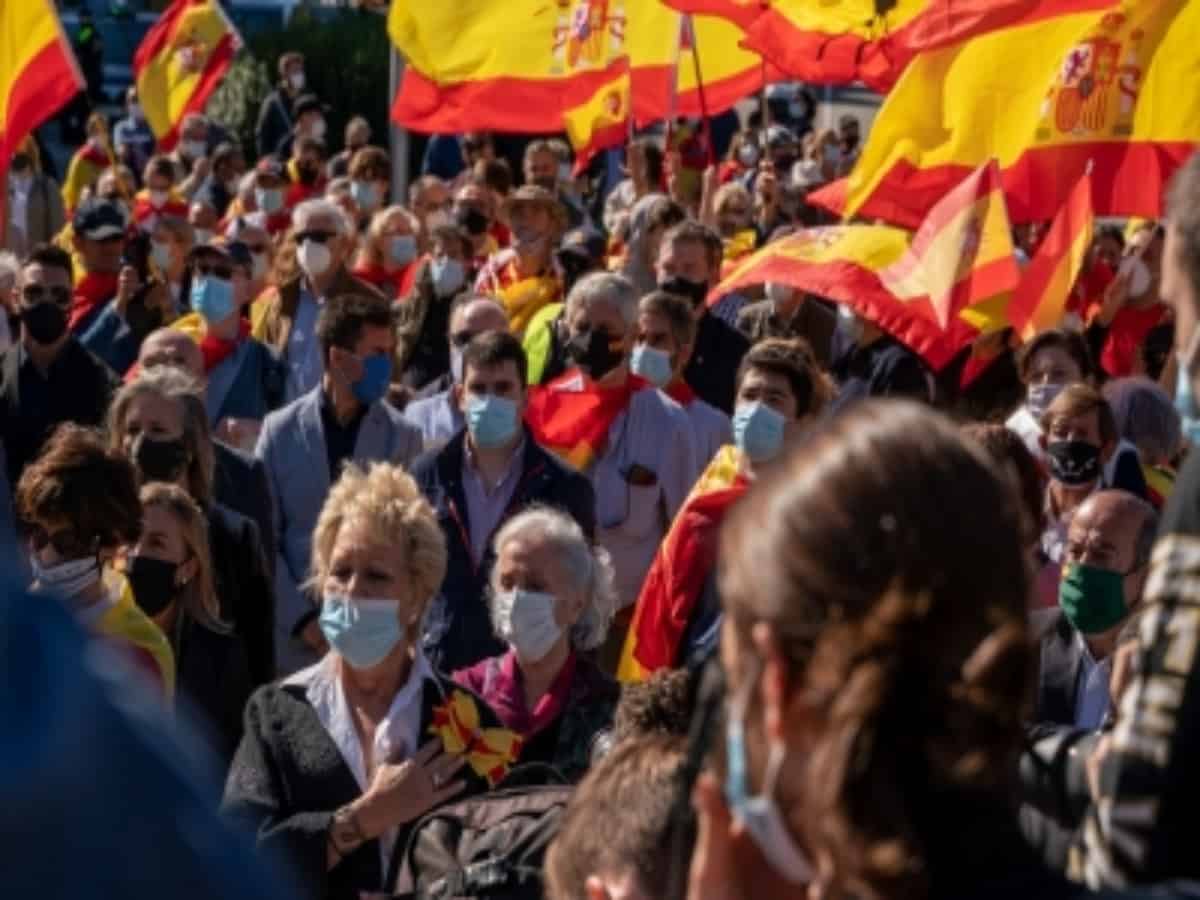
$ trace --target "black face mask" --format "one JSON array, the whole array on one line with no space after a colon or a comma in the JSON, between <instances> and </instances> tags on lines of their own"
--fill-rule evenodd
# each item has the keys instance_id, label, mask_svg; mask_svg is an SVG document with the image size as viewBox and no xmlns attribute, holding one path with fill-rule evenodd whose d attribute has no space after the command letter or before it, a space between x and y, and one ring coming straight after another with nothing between
<instances>
[{"instance_id":1,"label":"black face mask","mask_svg":"<svg viewBox=\"0 0 1200 900\"><path fill-rule=\"evenodd\" d=\"M574 335L566 344L566 352L569 359L594 380L601 379L624 361L624 351L611 349L609 336L605 332L589 330Z\"/></svg>"},{"instance_id":2,"label":"black face mask","mask_svg":"<svg viewBox=\"0 0 1200 900\"><path fill-rule=\"evenodd\" d=\"M181 439L160 440L143 435L138 438L134 448L133 461L146 481L160 481L171 482L175 481L188 463L187 449Z\"/></svg>"},{"instance_id":3,"label":"black face mask","mask_svg":"<svg viewBox=\"0 0 1200 900\"><path fill-rule=\"evenodd\" d=\"M15 174L22 174L31 167L31 159L29 155L24 153L18 153L12 159L10 170Z\"/></svg>"},{"instance_id":4,"label":"black face mask","mask_svg":"<svg viewBox=\"0 0 1200 900\"><path fill-rule=\"evenodd\" d=\"M1087 442L1076 441L1050 441L1047 446L1047 453L1050 471L1053 478L1063 484L1070 486L1081 486L1091 483L1099 477L1101 465L1100 460L1101 449Z\"/></svg>"},{"instance_id":5,"label":"black face mask","mask_svg":"<svg viewBox=\"0 0 1200 900\"><path fill-rule=\"evenodd\" d=\"M302 183L307 186L312 186L318 179L320 172L319 167L304 164L297 167L299 178Z\"/></svg>"},{"instance_id":6,"label":"black face mask","mask_svg":"<svg viewBox=\"0 0 1200 900\"><path fill-rule=\"evenodd\" d=\"M138 607L149 616L156 616L166 609L175 598L178 588L175 582L177 564L145 556L133 556L126 560L125 575L130 584Z\"/></svg>"},{"instance_id":7,"label":"black face mask","mask_svg":"<svg viewBox=\"0 0 1200 900\"><path fill-rule=\"evenodd\" d=\"M479 236L487 231L490 223L487 217L475 207L463 207L456 210L455 217L458 224L474 236Z\"/></svg>"},{"instance_id":8,"label":"black face mask","mask_svg":"<svg viewBox=\"0 0 1200 900\"><path fill-rule=\"evenodd\" d=\"M53 344L61 338L66 331L68 322L66 309L51 301L44 301L21 309L21 320L29 334L36 343L44 345Z\"/></svg>"},{"instance_id":9,"label":"black face mask","mask_svg":"<svg viewBox=\"0 0 1200 900\"><path fill-rule=\"evenodd\" d=\"M699 307L704 302L708 292L708 282L697 282L677 276L659 283L659 289L666 292L680 296L690 301L694 307Z\"/></svg>"}]
</instances>

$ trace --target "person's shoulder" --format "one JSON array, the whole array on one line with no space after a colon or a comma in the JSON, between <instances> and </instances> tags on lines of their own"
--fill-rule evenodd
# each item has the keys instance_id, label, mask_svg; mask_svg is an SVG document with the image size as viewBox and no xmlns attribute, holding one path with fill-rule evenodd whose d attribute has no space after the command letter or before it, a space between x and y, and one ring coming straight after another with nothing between
<instances>
[{"instance_id":1,"label":"person's shoulder","mask_svg":"<svg viewBox=\"0 0 1200 900\"><path fill-rule=\"evenodd\" d=\"M771 305L769 300L765 299L746 303L739 310L737 316L738 325L741 326L743 322L747 323L751 323L768 315L771 310Z\"/></svg>"},{"instance_id":2,"label":"person's shoulder","mask_svg":"<svg viewBox=\"0 0 1200 900\"><path fill-rule=\"evenodd\" d=\"M255 520L219 502L213 502L210 507L209 514L209 521L214 531L223 532L239 544L256 543L260 540L259 530Z\"/></svg>"},{"instance_id":3,"label":"person's shoulder","mask_svg":"<svg viewBox=\"0 0 1200 900\"><path fill-rule=\"evenodd\" d=\"M1040 641L1050 640L1065 630L1069 630L1069 625L1061 610L1057 606L1036 610L1031 613L1029 618L1030 626L1030 632L1034 638Z\"/></svg>"},{"instance_id":4,"label":"person's shoulder","mask_svg":"<svg viewBox=\"0 0 1200 900\"><path fill-rule=\"evenodd\" d=\"M721 410L697 396L686 406L686 411L689 417L705 425L724 425L729 423L731 417Z\"/></svg>"}]
</instances>

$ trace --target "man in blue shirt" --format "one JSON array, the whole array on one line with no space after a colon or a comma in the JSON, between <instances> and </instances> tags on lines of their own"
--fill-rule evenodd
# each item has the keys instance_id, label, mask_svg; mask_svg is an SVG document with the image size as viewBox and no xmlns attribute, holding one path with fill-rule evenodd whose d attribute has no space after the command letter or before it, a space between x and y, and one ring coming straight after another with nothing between
<instances>
[{"instance_id":1,"label":"man in blue shirt","mask_svg":"<svg viewBox=\"0 0 1200 900\"><path fill-rule=\"evenodd\" d=\"M119 160L128 166L134 173L141 173L152 155L155 147L155 137L146 120L137 97L136 87L130 86L126 93L126 105L127 115L116 123L113 130L113 146Z\"/></svg>"}]
</instances>

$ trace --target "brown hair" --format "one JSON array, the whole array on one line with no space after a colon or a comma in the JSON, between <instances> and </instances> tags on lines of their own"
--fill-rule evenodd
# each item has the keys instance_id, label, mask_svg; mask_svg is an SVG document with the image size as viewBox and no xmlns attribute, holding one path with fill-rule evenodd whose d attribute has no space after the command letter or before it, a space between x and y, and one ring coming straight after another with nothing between
<instances>
[{"instance_id":1,"label":"brown hair","mask_svg":"<svg viewBox=\"0 0 1200 900\"><path fill-rule=\"evenodd\" d=\"M1018 362L1018 371L1022 382L1028 382L1033 358L1041 350L1051 347L1059 349L1073 359L1079 368L1083 379L1088 382L1095 377L1096 369L1091 353L1084 338L1076 332L1063 329L1053 329L1040 333L1022 348Z\"/></svg>"},{"instance_id":2,"label":"brown hair","mask_svg":"<svg viewBox=\"0 0 1200 900\"><path fill-rule=\"evenodd\" d=\"M1043 415L1040 423L1044 432L1048 437L1057 421L1097 413L1101 438L1106 443L1116 442L1118 436L1115 419L1111 408L1101 393L1094 387L1086 383L1074 383L1066 387L1055 399Z\"/></svg>"},{"instance_id":3,"label":"brown hair","mask_svg":"<svg viewBox=\"0 0 1200 900\"><path fill-rule=\"evenodd\" d=\"M952 842L968 803L1007 797L1008 780L1022 736L1022 717L1032 672L1024 617L1029 579L1014 494L977 447L962 438L949 420L911 401L865 401L795 448L732 509L721 537L719 582L726 611L725 638L751 647L750 631L758 622L769 625L789 668L787 692L802 693L820 726L805 770L801 803L781 781L778 794L785 817L802 834L834 891L867 898L927 896L930 860ZM735 691L750 675L729 672Z\"/></svg>"},{"instance_id":4,"label":"brown hair","mask_svg":"<svg viewBox=\"0 0 1200 900\"><path fill-rule=\"evenodd\" d=\"M173 185L178 178L176 166L173 160L167 156L159 154L150 158L144 167L143 176L143 182L147 181L153 176L163 176Z\"/></svg>"},{"instance_id":5,"label":"brown hair","mask_svg":"<svg viewBox=\"0 0 1200 900\"><path fill-rule=\"evenodd\" d=\"M468 368L479 368L498 365L507 362L512 362L516 368L519 378L519 384L523 389L528 379L528 364L525 351L520 341L509 332L495 331L485 331L474 336L462 351L462 375L464 382Z\"/></svg>"},{"instance_id":6,"label":"brown hair","mask_svg":"<svg viewBox=\"0 0 1200 900\"><path fill-rule=\"evenodd\" d=\"M502 158L496 158L488 160L478 160L474 167L471 182L477 185L488 188L502 197L506 195L511 191L514 181L512 170L507 160Z\"/></svg>"},{"instance_id":7,"label":"brown hair","mask_svg":"<svg viewBox=\"0 0 1200 900\"><path fill-rule=\"evenodd\" d=\"M222 622L214 584L213 565L208 536L208 520L202 509L182 487L165 482L153 482L143 486L139 495L144 510L152 506L161 507L179 524L186 549L197 562L197 575L184 586L182 593L184 606L192 617L206 626L218 630L225 630L229 627Z\"/></svg>"},{"instance_id":8,"label":"brown hair","mask_svg":"<svg viewBox=\"0 0 1200 900\"><path fill-rule=\"evenodd\" d=\"M620 699L614 714L613 735L615 740L620 741L658 735L683 737L688 734L693 712L691 677L687 669L663 669L653 673L646 681L622 684Z\"/></svg>"},{"instance_id":9,"label":"brown hair","mask_svg":"<svg viewBox=\"0 0 1200 900\"><path fill-rule=\"evenodd\" d=\"M20 264L22 269L35 264L45 268L57 268L66 272L69 280L73 280L73 264L71 256L67 251L56 245L48 243L43 243L35 245Z\"/></svg>"},{"instance_id":10,"label":"brown hair","mask_svg":"<svg viewBox=\"0 0 1200 900\"><path fill-rule=\"evenodd\" d=\"M797 404L797 420L821 413L831 401L835 393L832 381L821 368L808 342L801 338L767 338L752 346L743 358L736 375L736 384L739 390L746 375L753 369L782 376L788 380Z\"/></svg>"},{"instance_id":11,"label":"brown hair","mask_svg":"<svg viewBox=\"0 0 1200 900\"><path fill-rule=\"evenodd\" d=\"M999 469L1005 478L1010 478L1026 517L1024 534L1028 543L1036 540L1043 527L1045 482L1038 463L1018 435L1002 424L968 423L959 428L963 435L978 444Z\"/></svg>"},{"instance_id":12,"label":"brown hair","mask_svg":"<svg viewBox=\"0 0 1200 900\"><path fill-rule=\"evenodd\" d=\"M377 295L357 294L343 294L332 298L323 305L316 324L316 336L320 345L323 359L327 360L330 348L335 347L352 352L365 327L372 326L394 330L395 316L392 305L385 299Z\"/></svg>"},{"instance_id":13,"label":"brown hair","mask_svg":"<svg viewBox=\"0 0 1200 900\"><path fill-rule=\"evenodd\" d=\"M83 543L96 549L111 549L136 540L141 530L141 506L138 498L135 469L119 451L106 449L101 432L66 422L56 429L39 455L22 473L15 492L16 509L20 520L31 526L61 522L69 523L72 533Z\"/></svg>"},{"instance_id":14,"label":"brown hair","mask_svg":"<svg viewBox=\"0 0 1200 900\"><path fill-rule=\"evenodd\" d=\"M587 774L569 801L558 835L549 847L544 865L547 900L575 900L586 895L584 885L591 875L618 877L632 875L641 896L666 897L671 867L663 864L663 851L671 835L677 782L685 762L685 743L682 739L657 736L620 743ZM694 837L695 819L689 816L686 844L689 854Z\"/></svg>"},{"instance_id":15,"label":"brown hair","mask_svg":"<svg viewBox=\"0 0 1200 900\"><path fill-rule=\"evenodd\" d=\"M678 347L682 348L691 345L695 339L697 327L691 303L683 298L663 291L653 291L642 298L638 306L638 313L662 316L667 322L672 336Z\"/></svg>"},{"instance_id":16,"label":"brown hair","mask_svg":"<svg viewBox=\"0 0 1200 900\"><path fill-rule=\"evenodd\" d=\"M712 229L698 222L689 219L680 222L669 229L662 238L663 245L673 245L690 242L702 244L710 267L715 277L719 270L723 253L723 244L718 234Z\"/></svg>"},{"instance_id":17,"label":"brown hair","mask_svg":"<svg viewBox=\"0 0 1200 900\"><path fill-rule=\"evenodd\" d=\"M390 180L391 166L388 154L379 147L368 146L362 148L355 152L350 161L348 169L349 176L354 179L383 180Z\"/></svg>"}]
</instances>

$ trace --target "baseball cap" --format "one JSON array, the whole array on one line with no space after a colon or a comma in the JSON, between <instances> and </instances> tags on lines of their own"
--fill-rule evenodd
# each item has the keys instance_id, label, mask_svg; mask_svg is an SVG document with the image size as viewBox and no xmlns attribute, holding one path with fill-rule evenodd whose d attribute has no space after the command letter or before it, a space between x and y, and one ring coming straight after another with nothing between
<instances>
[{"instance_id":1,"label":"baseball cap","mask_svg":"<svg viewBox=\"0 0 1200 900\"><path fill-rule=\"evenodd\" d=\"M104 240L123 235L126 229L125 214L121 206L111 200L92 197L80 204L73 213L72 226L74 233L89 240Z\"/></svg>"},{"instance_id":2,"label":"baseball cap","mask_svg":"<svg viewBox=\"0 0 1200 900\"><path fill-rule=\"evenodd\" d=\"M189 260L193 260L200 256L219 256L227 260L234 265L240 266L248 270L253 269L253 259L252 254L247 245L240 241L226 241L222 238L215 238L211 242L193 247L189 254Z\"/></svg>"},{"instance_id":3,"label":"baseball cap","mask_svg":"<svg viewBox=\"0 0 1200 900\"><path fill-rule=\"evenodd\" d=\"M607 245L604 237L598 230L588 227L581 227L570 230L566 233L561 241L557 253L560 258L576 257L580 262L594 266L603 266L607 249Z\"/></svg>"}]
</instances>

